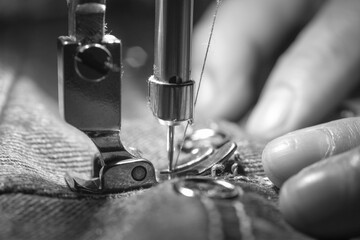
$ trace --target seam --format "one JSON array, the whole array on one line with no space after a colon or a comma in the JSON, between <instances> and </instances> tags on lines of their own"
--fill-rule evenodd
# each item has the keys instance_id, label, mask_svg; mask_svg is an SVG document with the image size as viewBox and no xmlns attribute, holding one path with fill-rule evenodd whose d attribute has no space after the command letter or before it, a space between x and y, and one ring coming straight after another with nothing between
<instances>
[{"instance_id":1,"label":"seam","mask_svg":"<svg viewBox=\"0 0 360 240\"><path fill-rule=\"evenodd\" d=\"M251 221L251 219L246 213L244 205L239 201L235 202L233 205L234 209L235 208L237 216L239 220L240 225L239 227L241 234L244 238L245 239L250 240L254 240L255 238L255 236L253 234L253 229Z\"/></svg>"},{"instance_id":2,"label":"seam","mask_svg":"<svg viewBox=\"0 0 360 240\"><path fill-rule=\"evenodd\" d=\"M199 199L202 204L204 207L208 216L208 239L211 240L222 240L226 238L224 238L223 227L222 228L223 223L221 218L221 214L216 206L215 202L210 199L206 197L200 197Z\"/></svg>"}]
</instances>

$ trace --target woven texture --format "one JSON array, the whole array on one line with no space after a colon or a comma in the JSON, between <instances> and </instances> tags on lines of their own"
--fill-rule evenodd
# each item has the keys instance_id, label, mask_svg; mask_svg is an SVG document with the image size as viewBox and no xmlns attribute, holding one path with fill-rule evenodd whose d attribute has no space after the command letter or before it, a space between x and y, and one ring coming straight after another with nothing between
<instances>
[{"instance_id":1,"label":"woven texture","mask_svg":"<svg viewBox=\"0 0 360 240\"><path fill-rule=\"evenodd\" d=\"M97 150L90 140L83 134L67 124L58 116L56 104L47 96L41 92L32 81L22 78L14 81L15 76L3 71L0 75L0 105L1 111L0 134L0 239L182 239L310 239L295 231L284 222L277 208L277 191L264 175L261 165L260 156L263 145L250 141L238 127L227 123L221 123L220 128L232 135L237 144L245 175L225 177L243 189L245 193L241 198L230 201L217 201L205 198L188 198L175 193L172 181L163 182L149 189L109 195L80 195L70 191L67 187L63 177L67 171L74 171L85 177L89 176L91 171L91 161ZM165 166L165 137L163 129L149 114L140 119L123 119L123 141L128 145L137 147L143 152L143 156L153 162L156 168Z\"/></svg>"}]
</instances>

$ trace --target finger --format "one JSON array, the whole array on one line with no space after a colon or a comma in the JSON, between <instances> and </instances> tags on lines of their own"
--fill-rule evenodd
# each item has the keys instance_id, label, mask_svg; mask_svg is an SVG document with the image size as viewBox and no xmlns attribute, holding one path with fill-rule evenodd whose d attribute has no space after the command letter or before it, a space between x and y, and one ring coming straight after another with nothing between
<instances>
[{"instance_id":1,"label":"finger","mask_svg":"<svg viewBox=\"0 0 360 240\"><path fill-rule=\"evenodd\" d=\"M248 133L267 138L273 138L287 132L317 123L336 106L350 91L359 80L360 70L358 66L360 62L360 26L360 1L356 0L348 1L329 1L307 28L302 32L296 41L280 59L269 79L261 98L250 117L247 126Z\"/></svg>"},{"instance_id":2,"label":"finger","mask_svg":"<svg viewBox=\"0 0 360 240\"><path fill-rule=\"evenodd\" d=\"M293 132L271 141L265 148L263 152L262 159L263 165L266 173L269 178L275 185L279 187L289 178L297 173L302 169L316 162L351 149L360 145L360 118L350 118L335 121L320 125Z\"/></svg>"},{"instance_id":3,"label":"finger","mask_svg":"<svg viewBox=\"0 0 360 240\"><path fill-rule=\"evenodd\" d=\"M300 28L312 14L318 5L316 1L257 0L228 0L223 2L219 9L204 76L199 97L199 105L214 117L223 117L236 120L247 109L254 98L254 80L261 77L263 67L277 55L290 33L294 32L296 28ZM214 12L214 7L206 13L204 18L198 25L194 32L193 53L193 72L192 76L195 80L199 79L210 32L210 28Z\"/></svg>"},{"instance_id":4,"label":"finger","mask_svg":"<svg viewBox=\"0 0 360 240\"><path fill-rule=\"evenodd\" d=\"M287 181L281 190L279 204L280 210L288 222L296 228L308 234L322 238L330 238L334 239L354 237L360 235L360 189L359 185L360 179L360 147L342 154L320 162L305 169Z\"/></svg>"}]
</instances>

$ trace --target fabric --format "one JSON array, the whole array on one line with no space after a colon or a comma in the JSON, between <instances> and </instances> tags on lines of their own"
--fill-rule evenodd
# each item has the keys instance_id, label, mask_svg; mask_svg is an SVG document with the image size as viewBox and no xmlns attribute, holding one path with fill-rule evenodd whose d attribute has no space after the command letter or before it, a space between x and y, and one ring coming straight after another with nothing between
<instances>
[{"instance_id":1,"label":"fabric","mask_svg":"<svg viewBox=\"0 0 360 240\"><path fill-rule=\"evenodd\" d=\"M151 188L117 194L97 195L78 194L70 191L64 180L65 173L69 171L76 172L85 178L89 176L91 171L91 161L97 150L89 139L81 132L65 123L59 116L56 103L38 89L32 81L15 75L0 66L0 109L0 239L183 239L310 239L290 227L283 219L277 208L278 190L265 178L260 159L261 151L264 145L249 140L239 127L228 123L220 123L220 128L231 135L237 143L245 175L223 177L245 190L244 195L234 200L215 200L207 198L190 198L180 195L174 191L173 184L175 180L162 182ZM127 146L134 146L141 150L144 157L152 162L157 169L166 166L164 130L149 113L145 113L142 119L123 119L122 140Z\"/></svg>"}]
</instances>

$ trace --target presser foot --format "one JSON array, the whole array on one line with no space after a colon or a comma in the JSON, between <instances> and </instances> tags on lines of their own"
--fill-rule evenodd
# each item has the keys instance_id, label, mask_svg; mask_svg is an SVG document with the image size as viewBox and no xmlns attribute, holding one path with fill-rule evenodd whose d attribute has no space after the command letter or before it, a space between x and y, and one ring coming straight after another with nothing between
<instances>
[{"instance_id":1,"label":"presser foot","mask_svg":"<svg viewBox=\"0 0 360 240\"><path fill-rule=\"evenodd\" d=\"M84 179L72 174L67 174L65 178L68 185L72 191L90 193L114 193L126 191L138 188L150 187L156 183L154 166L150 162L142 158L136 151L132 151L123 145L120 138L121 120L121 91L122 67L121 55L122 49L120 40L113 36L105 34L106 25L105 21L106 1L92 0L68 1L69 13L69 35L58 38L58 65L59 87L59 103L60 111L66 122L84 132L93 142L100 152L94 159L91 179Z\"/></svg>"},{"instance_id":2,"label":"presser foot","mask_svg":"<svg viewBox=\"0 0 360 240\"><path fill-rule=\"evenodd\" d=\"M105 193L117 193L142 188L147 188L157 183L154 166L151 162L143 158L138 150L131 148L127 148L122 144L120 136L120 131L84 131L98 148L99 152L93 160L92 179L84 179L72 174L68 173L65 177L66 182L72 191L86 193L96 193L100 194Z\"/></svg>"},{"instance_id":3,"label":"presser foot","mask_svg":"<svg viewBox=\"0 0 360 240\"><path fill-rule=\"evenodd\" d=\"M114 161L101 167L98 177L95 177L87 180L76 176L75 174L67 173L65 177L65 181L71 190L77 192L97 194L108 193L117 193L140 188L147 188L156 184L155 171L152 163L145 159L130 159L128 160Z\"/></svg>"}]
</instances>

